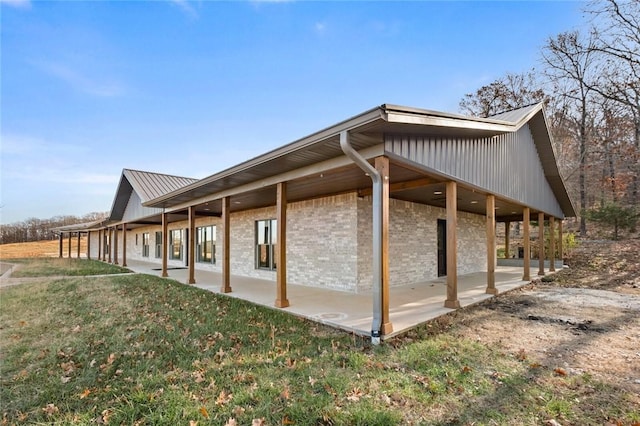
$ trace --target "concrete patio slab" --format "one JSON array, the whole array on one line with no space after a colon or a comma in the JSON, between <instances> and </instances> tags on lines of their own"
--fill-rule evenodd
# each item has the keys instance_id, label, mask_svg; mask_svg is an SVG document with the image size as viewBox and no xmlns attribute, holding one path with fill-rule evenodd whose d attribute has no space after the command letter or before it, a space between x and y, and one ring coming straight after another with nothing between
<instances>
[{"instance_id":1,"label":"concrete patio slab","mask_svg":"<svg viewBox=\"0 0 640 426\"><path fill-rule=\"evenodd\" d=\"M286 308L276 308L274 304L276 296L276 282L268 280L231 275L232 292L224 295L245 300L274 309L282 310L315 321L364 336L370 336L373 306L371 291L359 294L292 284L287 284L287 294L291 305ZM443 306L446 295L446 277L435 280L390 288L390 319L393 325L393 332L384 337L389 338L406 331L428 321L453 311ZM485 294L486 284L486 271L458 276L458 295L461 307L468 306L495 296ZM496 288L501 293L521 287L531 282L522 280L522 267L498 266L496 270ZM196 287L219 294L222 278L221 273L208 271L196 270ZM129 261L128 268L135 272L161 276L157 264L137 261ZM188 269L168 269L169 278L186 283L188 275ZM531 268L531 277L537 277L537 268Z\"/></svg>"}]
</instances>

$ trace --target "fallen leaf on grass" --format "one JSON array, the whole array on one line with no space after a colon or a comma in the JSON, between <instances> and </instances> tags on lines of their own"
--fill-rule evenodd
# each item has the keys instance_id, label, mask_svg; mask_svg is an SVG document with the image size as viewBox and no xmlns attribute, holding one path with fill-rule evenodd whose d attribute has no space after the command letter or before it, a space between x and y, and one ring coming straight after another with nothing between
<instances>
[{"instance_id":1,"label":"fallen leaf on grass","mask_svg":"<svg viewBox=\"0 0 640 426\"><path fill-rule=\"evenodd\" d=\"M309 375L308 380L309 384L312 386L314 386L317 381L317 380L313 378L310 376Z\"/></svg>"},{"instance_id":2,"label":"fallen leaf on grass","mask_svg":"<svg viewBox=\"0 0 640 426\"><path fill-rule=\"evenodd\" d=\"M200 414L207 419L211 418L210 417L207 408L203 406L204 407L200 407L199 410Z\"/></svg>"},{"instance_id":3,"label":"fallen leaf on grass","mask_svg":"<svg viewBox=\"0 0 640 426\"><path fill-rule=\"evenodd\" d=\"M267 423L266 422L264 418L259 418L261 419L253 419L252 422L252 426L263 426Z\"/></svg>"},{"instance_id":4,"label":"fallen leaf on grass","mask_svg":"<svg viewBox=\"0 0 640 426\"><path fill-rule=\"evenodd\" d=\"M225 426L237 426L237 420L236 422L235 418L229 418L229 419L225 424Z\"/></svg>"},{"instance_id":5,"label":"fallen leaf on grass","mask_svg":"<svg viewBox=\"0 0 640 426\"><path fill-rule=\"evenodd\" d=\"M80 399L83 399L89 396L91 392L89 389L84 389L84 390L79 396Z\"/></svg>"},{"instance_id":6,"label":"fallen leaf on grass","mask_svg":"<svg viewBox=\"0 0 640 426\"><path fill-rule=\"evenodd\" d=\"M290 398L290 391L288 386L285 386L285 387L282 392L281 391L280 397L285 400L289 400Z\"/></svg>"},{"instance_id":7,"label":"fallen leaf on grass","mask_svg":"<svg viewBox=\"0 0 640 426\"><path fill-rule=\"evenodd\" d=\"M43 407L42 410L47 416L51 416L59 412L59 409L54 404L50 403Z\"/></svg>"},{"instance_id":8,"label":"fallen leaf on grass","mask_svg":"<svg viewBox=\"0 0 640 426\"><path fill-rule=\"evenodd\" d=\"M189 426L198 426L198 422L193 420L190 420L189 422Z\"/></svg>"},{"instance_id":9,"label":"fallen leaf on grass","mask_svg":"<svg viewBox=\"0 0 640 426\"><path fill-rule=\"evenodd\" d=\"M289 419L288 416L285 416L282 421L282 424L285 425L291 425L295 424L295 422Z\"/></svg>"},{"instance_id":10,"label":"fallen leaf on grass","mask_svg":"<svg viewBox=\"0 0 640 426\"><path fill-rule=\"evenodd\" d=\"M223 406L231 401L233 397L232 393L227 394L224 390L222 390L215 401L216 405Z\"/></svg>"},{"instance_id":11,"label":"fallen leaf on grass","mask_svg":"<svg viewBox=\"0 0 640 426\"><path fill-rule=\"evenodd\" d=\"M557 375L562 377L567 376L567 372L564 369L560 368L556 368L555 370L554 368L554 373Z\"/></svg>"}]
</instances>

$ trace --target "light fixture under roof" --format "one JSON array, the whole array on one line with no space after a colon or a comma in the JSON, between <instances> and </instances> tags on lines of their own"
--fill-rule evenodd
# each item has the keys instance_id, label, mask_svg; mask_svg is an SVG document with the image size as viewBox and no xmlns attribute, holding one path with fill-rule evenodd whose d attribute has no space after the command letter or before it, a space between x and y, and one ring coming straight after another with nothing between
<instances>
[{"instance_id":1,"label":"light fixture under roof","mask_svg":"<svg viewBox=\"0 0 640 426\"><path fill-rule=\"evenodd\" d=\"M434 195L440 195L444 193L441 191L434 191Z\"/></svg>"},{"instance_id":2,"label":"light fixture under roof","mask_svg":"<svg viewBox=\"0 0 640 426\"><path fill-rule=\"evenodd\" d=\"M469 203L473 204L477 204L479 202L477 200L473 200Z\"/></svg>"}]
</instances>

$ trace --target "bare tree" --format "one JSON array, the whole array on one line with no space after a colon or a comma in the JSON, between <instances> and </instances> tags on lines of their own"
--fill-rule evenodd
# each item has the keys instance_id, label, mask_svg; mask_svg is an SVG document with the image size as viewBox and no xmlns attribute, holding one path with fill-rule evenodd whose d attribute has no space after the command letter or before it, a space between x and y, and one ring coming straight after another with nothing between
<instances>
[{"instance_id":1,"label":"bare tree","mask_svg":"<svg viewBox=\"0 0 640 426\"><path fill-rule=\"evenodd\" d=\"M535 75L535 71L532 70L525 73L519 74L508 73L504 76L470 94L466 94L460 102L459 106L461 113L473 116L482 117L488 117L506 111L515 109L536 103L544 101L546 97L544 92L536 81Z\"/></svg>"},{"instance_id":2,"label":"bare tree","mask_svg":"<svg viewBox=\"0 0 640 426\"><path fill-rule=\"evenodd\" d=\"M550 38L543 50L542 57L546 67L545 72L556 96L562 105L563 114L574 124L576 132L575 136L579 146L579 186L581 211L585 211L587 207L587 190L585 181L588 150L590 139L589 128L592 117L590 104L594 91L591 86L596 70L596 64L595 42L593 36L583 38L577 31L561 33L556 38ZM581 212L580 223L580 234L586 237L586 219Z\"/></svg>"},{"instance_id":3,"label":"bare tree","mask_svg":"<svg viewBox=\"0 0 640 426\"><path fill-rule=\"evenodd\" d=\"M630 203L634 205L638 203L638 192L639 188L638 175L640 171L640 0L608 0L590 3L586 10L593 18L595 43L593 47L596 52L602 56L603 66L597 80L587 82L592 90L596 91L606 98L616 101L625 106L628 110L633 122L633 152L629 153L631 162L634 166L629 198Z\"/></svg>"}]
</instances>

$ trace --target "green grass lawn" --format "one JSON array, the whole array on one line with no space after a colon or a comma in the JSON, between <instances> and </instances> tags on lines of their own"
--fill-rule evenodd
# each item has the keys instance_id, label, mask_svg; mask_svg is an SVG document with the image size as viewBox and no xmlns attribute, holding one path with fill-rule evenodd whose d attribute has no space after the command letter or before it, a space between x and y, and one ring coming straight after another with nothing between
<instances>
[{"instance_id":1,"label":"green grass lawn","mask_svg":"<svg viewBox=\"0 0 640 426\"><path fill-rule=\"evenodd\" d=\"M605 418L617 418L632 424L637 408L626 403L624 394L587 376L560 377L551 370L474 341L457 339L437 322L413 332L408 336L372 348L367 340L276 311L167 280L145 275L45 279L0 290L0 407L3 423L167 425L253 425L314 425L473 424L538 425L553 417L563 424L605 424ZM598 403L599 418L590 418L591 408Z\"/></svg>"},{"instance_id":2,"label":"green grass lawn","mask_svg":"<svg viewBox=\"0 0 640 426\"><path fill-rule=\"evenodd\" d=\"M12 277L18 278L23 277L33 277L56 276L62 275L69 276L86 276L91 275L114 274L130 272L128 269L96 260L92 260L72 258L25 258L23 259L13 259L7 260L7 263L14 263L20 265L19 269L12 272Z\"/></svg>"}]
</instances>

